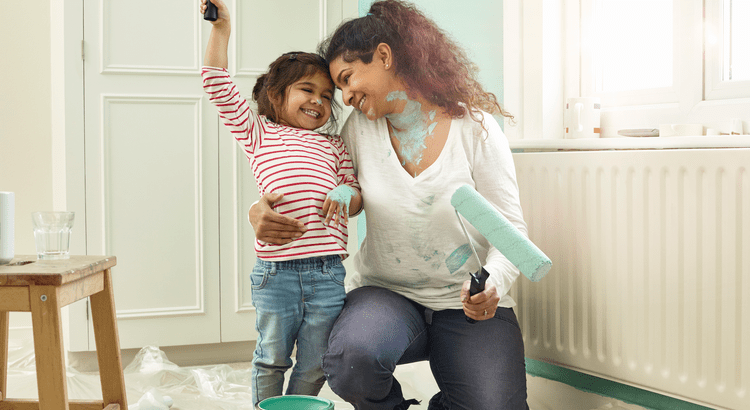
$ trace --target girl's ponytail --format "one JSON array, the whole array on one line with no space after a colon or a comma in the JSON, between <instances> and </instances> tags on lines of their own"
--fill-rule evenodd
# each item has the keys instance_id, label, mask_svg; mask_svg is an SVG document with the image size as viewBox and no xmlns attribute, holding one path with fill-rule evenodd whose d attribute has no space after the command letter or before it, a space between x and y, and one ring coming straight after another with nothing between
<instances>
[{"instance_id":1,"label":"girl's ponytail","mask_svg":"<svg viewBox=\"0 0 750 410\"><path fill-rule=\"evenodd\" d=\"M254 87L252 91L252 99L258 101L262 93L266 78L267 78L268 74L264 74L260 76L259 76Z\"/></svg>"},{"instance_id":2,"label":"girl's ponytail","mask_svg":"<svg viewBox=\"0 0 750 410\"><path fill-rule=\"evenodd\" d=\"M278 112L276 105L272 103L269 97L268 81L270 72L258 77L252 91L252 98L255 100L258 107L258 113L265 116L270 120L276 123L279 123Z\"/></svg>"}]
</instances>

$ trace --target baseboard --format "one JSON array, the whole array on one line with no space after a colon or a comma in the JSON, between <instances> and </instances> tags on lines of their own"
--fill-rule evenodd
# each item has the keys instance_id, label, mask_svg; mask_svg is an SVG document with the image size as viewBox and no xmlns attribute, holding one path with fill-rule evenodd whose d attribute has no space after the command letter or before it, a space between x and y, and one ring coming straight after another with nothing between
<instances>
[{"instance_id":1,"label":"baseboard","mask_svg":"<svg viewBox=\"0 0 750 410\"><path fill-rule=\"evenodd\" d=\"M251 362L255 346L255 341L247 342L232 342L216 344L157 347L165 353L169 361L181 367L192 366L198 366L227 363ZM82 372L98 371L96 352L91 351L83 352L68 352L68 365ZM122 349L121 354L123 367L127 367L141 349Z\"/></svg>"},{"instance_id":2,"label":"baseboard","mask_svg":"<svg viewBox=\"0 0 750 410\"><path fill-rule=\"evenodd\" d=\"M27 327L9 327L9 340L13 340L21 342L26 341L33 342L33 330L31 326Z\"/></svg>"},{"instance_id":3,"label":"baseboard","mask_svg":"<svg viewBox=\"0 0 750 410\"><path fill-rule=\"evenodd\" d=\"M582 391L620 400L626 403L640 406L653 410L713 410L703 406L628 385L605 379L537 360L526 358L526 370L527 374L563 383Z\"/></svg>"}]
</instances>

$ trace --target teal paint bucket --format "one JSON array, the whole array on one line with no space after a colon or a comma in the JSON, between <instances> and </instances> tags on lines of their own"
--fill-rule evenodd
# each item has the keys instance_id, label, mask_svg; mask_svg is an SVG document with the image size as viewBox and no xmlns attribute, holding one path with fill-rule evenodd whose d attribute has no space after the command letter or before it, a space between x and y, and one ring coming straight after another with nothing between
<instances>
[{"instance_id":1,"label":"teal paint bucket","mask_svg":"<svg viewBox=\"0 0 750 410\"><path fill-rule=\"evenodd\" d=\"M334 410L334 406L333 402L327 399L313 396L295 395L287 395L285 396L281 396L269 398L262 401L257 405L260 410Z\"/></svg>"}]
</instances>

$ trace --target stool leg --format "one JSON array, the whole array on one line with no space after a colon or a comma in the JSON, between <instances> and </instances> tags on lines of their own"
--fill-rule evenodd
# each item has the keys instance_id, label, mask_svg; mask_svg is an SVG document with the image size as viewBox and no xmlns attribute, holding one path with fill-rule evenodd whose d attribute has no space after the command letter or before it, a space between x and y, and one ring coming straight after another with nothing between
<instances>
[{"instance_id":1,"label":"stool leg","mask_svg":"<svg viewBox=\"0 0 750 410\"><path fill-rule=\"evenodd\" d=\"M0 402L7 398L7 379L9 339L9 311L0 311Z\"/></svg>"},{"instance_id":2,"label":"stool leg","mask_svg":"<svg viewBox=\"0 0 750 410\"><path fill-rule=\"evenodd\" d=\"M32 317L33 334L36 362L36 368L39 396L39 410L51 409L68 410L67 389L64 353L60 307L56 286L30 286L30 301Z\"/></svg>"},{"instance_id":3,"label":"stool leg","mask_svg":"<svg viewBox=\"0 0 750 410\"><path fill-rule=\"evenodd\" d=\"M91 309L100 374L104 404L119 404L121 409L127 409L127 403L117 327L111 275L111 270L104 270L104 290L90 296Z\"/></svg>"}]
</instances>

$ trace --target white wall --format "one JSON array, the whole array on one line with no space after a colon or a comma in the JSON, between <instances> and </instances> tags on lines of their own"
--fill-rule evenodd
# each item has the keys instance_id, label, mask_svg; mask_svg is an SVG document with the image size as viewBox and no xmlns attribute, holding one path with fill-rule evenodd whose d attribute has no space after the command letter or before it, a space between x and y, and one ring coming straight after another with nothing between
<instances>
[{"instance_id":1,"label":"white wall","mask_svg":"<svg viewBox=\"0 0 750 410\"><path fill-rule=\"evenodd\" d=\"M50 98L50 1L23 1L12 3L13 18L7 18L0 26L1 47L0 52L0 127L0 191L15 191L15 255L34 255L35 249L30 215L32 211L52 209L51 119ZM11 338L20 333L31 335L29 313L11 313Z\"/></svg>"},{"instance_id":2,"label":"white wall","mask_svg":"<svg viewBox=\"0 0 750 410\"><path fill-rule=\"evenodd\" d=\"M34 240L31 225L31 212L52 209L52 153L50 146L52 139L52 129L50 123L50 4L46 1L13 2L13 18L7 19L0 26L0 36L2 43L0 66L0 162L0 191L10 191L16 194L15 255L31 255L35 253ZM10 337L31 338L31 317L29 313L10 313Z\"/></svg>"},{"instance_id":3,"label":"white wall","mask_svg":"<svg viewBox=\"0 0 750 410\"><path fill-rule=\"evenodd\" d=\"M15 254L31 254L35 253L30 214L36 210L50 210L52 205L52 186L50 104L50 53L49 2L32 1L13 3L14 15L24 17L8 19L0 27L0 36L3 40L0 89L0 190L16 192L16 211Z\"/></svg>"}]
</instances>

